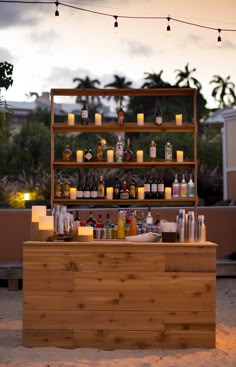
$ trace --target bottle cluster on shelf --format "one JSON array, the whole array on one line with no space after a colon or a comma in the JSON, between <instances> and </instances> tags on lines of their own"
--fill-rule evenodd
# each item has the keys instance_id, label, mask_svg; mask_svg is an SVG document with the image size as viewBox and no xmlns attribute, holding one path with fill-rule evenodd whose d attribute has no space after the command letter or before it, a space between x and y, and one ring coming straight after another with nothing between
<instances>
[{"instance_id":1,"label":"bottle cluster on shelf","mask_svg":"<svg viewBox=\"0 0 236 367\"><path fill-rule=\"evenodd\" d=\"M163 175L156 176L155 174L146 174L145 179L142 184L142 186L138 185L135 177L133 174L130 181L124 179L121 183L117 175L115 178L112 186L106 185L102 174L97 178L95 174L91 175L87 175L80 177L76 187L71 187L69 179L65 178L63 181L59 175L58 175L55 182L55 198L62 199L100 199L119 200L137 199L141 200L146 199L165 199L193 197L195 196L195 185L193 179L192 174L189 174L189 179L187 183L185 173L182 174L182 178L179 182L178 174L175 174L175 178L171 187L166 186Z\"/></svg>"}]
</instances>

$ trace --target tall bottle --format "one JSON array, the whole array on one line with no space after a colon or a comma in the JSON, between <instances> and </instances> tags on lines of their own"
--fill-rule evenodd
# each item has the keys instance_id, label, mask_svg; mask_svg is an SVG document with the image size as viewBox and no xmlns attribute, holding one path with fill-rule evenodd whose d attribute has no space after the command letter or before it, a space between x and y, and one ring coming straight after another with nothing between
<instances>
[{"instance_id":1,"label":"tall bottle","mask_svg":"<svg viewBox=\"0 0 236 367\"><path fill-rule=\"evenodd\" d=\"M132 179L130 184L129 187L129 195L130 199L137 199L137 184L135 178L134 174L133 176L132 174Z\"/></svg>"},{"instance_id":2,"label":"tall bottle","mask_svg":"<svg viewBox=\"0 0 236 367\"><path fill-rule=\"evenodd\" d=\"M124 180L123 183L122 188L120 190L120 199L123 200L129 199L129 189L127 187L126 180Z\"/></svg>"},{"instance_id":3,"label":"tall bottle","mask_svg":"<svg viewBox=\"0 0 236 367\"><path fill-rule=\"evenodd\" d=\"M85 99L83 102L83 107L81 111L81 117L82 125L87 125L88 123L88 112L87 103Z\"/></svg>"},{"instance_id":4,"label":"tall bottle","mask_svg":"<svg viewBox=\"0 0 236 367\"><path fill-rule=\"evenodd\" d=\"M187 197L187 184L185 178L185 174L182 174L182 180L180 184L180 197Z\"/></svg>"},{"instance_id":5,"label":"tall bottle","mask_svg":"<svg viewBox=\"0 0 236 367\"><path fill-rule=\"evenodd\" d=\"M111 239L112 237L112 223L110 218L110 214L108 212L106 215L106 220L104 224L104 228L106 228L106 237L107 239Z\"/></svg>"},{"instance_id":6,"label":"tall bottle","mask_svg":"<svg viewBox=\"0 0 236 367\"><path fill-rule=\"evenodd\" d=\"M150 199L150 196L151 190L149 176L147 173L145 177L144 188L144 198L146 199Z\"/></svg>"},{"instance_id":7,"label":"tall bottle","mask_svg":"<svg viewBox=\"0 0 236 367\"><path fill-rule=\"evenodd\" d=\"M117 114L118 121L118 125L122 126L124 123L124 111L122 107L122 99L120 99L120 104Z\"/></svg>"},{"instance_id":8,"label":"tall bottle","mask_svg":"<svg viewBox=\"0 0 236 367\"><path fill-rule=\"evenodd\" d=\"M105 198L105 184L103 178L103 177L101 174L99 178L98 189L98 198L103 199L101 198Z\"/></svg>"},{"instance_id":9,"label":"tall bottle","mask_svg":"<svg viewBox=\"0 0 236 367\"><path fill-rule=\"evenodd\" d=\"M131 139L127 138L127 142L126 149L124 153L124 160L125 162L132 161L133 161L134 156L132 151L131 149L131 145L130 140Z\"/></svg>"},{"instance_id":10,"label":"tall bottle","mask_svg":"<svg viewBox=\"0 0 236 367\"><path fill-rule=\"evenodd\" d=\"M176 198L180 196L180 185L178 179L178 174L175 174L175 178L173 183L172 184L172 195L174 199L174 197Z\"/></svg>"},{"instance_id":11,"label":"tall bottle","mask_svg":"<svg viewBox=\"0 0 236 367\"><path fill-rule=\"evenodd\" d=\"M69 146L67 143L63 152L63 161L70 161L72 158L72 153L70 149L69 150Z\"/></svg>"},{"instance_id":12,"label":"tall bottle","mask_svg":"<svg viewBox=\"0 0 236 367\"><path fill-rule=\"evenodd\" d=\"M89 183L89 178L87 174L86 176L85 183L84 187L83 196L85 199L89 199L91 196L91 191Z\"/></svg>"},{"instance_id":13,"label":"tall bottle","mask_svg":"<svg viewBox=\"0 0 236 367\"><path fill-rule=\"evenodd\" d=\"M158 199L164 199L165 197L165 189L164 180L162 175L159 176L159 177L157 189L158 189Z\"/></svg>"},{"instance_id":14,"label":"tall bottle","mask_svg":"<svg viewBox=\"0 0 236 367\"><path fill-rule=\"evenodd\" d=\"M92 151L88 146L86 149L85 147L84 154L84 160L85 162L89 162L92 161L93 156Z\"/></svg>"},{"instance_id":15,"label":"tall bottle","mask_svg":"<svg viewBox=\"0 0 236 367\"><path fill-rule=\"evenodd\" d=\"M172 146L170 142L170 138L169 140L168 138L165 146L165 160L168 161L172 161L172 156L173 158L172 151Z\"/></svg>"},{"instance_id":16,"label":"tall bottle","mask_svg":"<svg viewBox=\"0 0 236 367\"><path fill-rule=\"evenodd\" d=\"M103 146L101 140L102 139L100 139L97 144L96 147L96 161L102 161L103 159Z\"/></svg>"},{"instance_id":17,"label":"tall bottle","mask_svg":"<svg viewBox=\"0 0 236 367\"><path fill-rule=\"evenodd\" d=\"M70 183L68 178L65 178L64 182L63 183L63 198L65 199L69 199L70 197Z\"/></svg>"},{"instance_id":18,"label":"tall bottle","mask_svg":"<svg viewBox=\"0 0 236 367\"><path fill-rule=\"evenodd\" d=\"M162 124L162 113L159 105L157 102L156 106L155 117L155 124L160 125Z\"/></svg>"},{"instance_id":19,"label":"tall bottle","mask_svg":"<svg viewBox=\"0 0 236 367\"><path fill-rule=\"evenodd\" d=\"M123 162L124 149L124 145L121 139L121 137L119 134L118 139L116 144L115 151L116 161L119 162Z\"/></svg>"},{"instance_id":20,"label":"tall bottle","mask_svg":"<svg viewBox=\"0 0 236 367\"><path fill-rule=\"evenodd\" d=\"M120 239L124 239L125 237L125 231L124 216L122 211L120 210L118 215L117 230L117 238Z\"/></svg>"},{"instance_id":21,"label":"tall bottle","mask_svg":"<svg viewBox=\"0 0 236 367\"><path fill-rule=\"evenodd\" d=\"M86 221L86 226L88 226L95 227L96 225L96 221L94 217L93 216L93 212L91 211L90 210L89 217Z\"/></svg>"},{"instance_id":22,"label":"tall bottle","mask_svg":"<svg viewBox=\"0 0 236 367\"><path fill-rule=\"evenodd\" d=\"M148 211L148 213L146 217L146 224L151 226L152 224L153 226L153 217L151 213L151 209L149 206Z\"/></svg>"},{"instance_id":23,"label":"tall bottle","mask_svg":"<svg viewBox=\"0 0 236 367\"><path fill-rule=\"evenodd\" d=\"M117 177L116 175L115 180L113 188L113 198L115 199L119 199L120 197L120 184L118 179L118 175Z\"/></svg>"},{"instance_id":24,"label":"tall bottle","mask_svg":"<svg viewBox=\"0 0 236 367\"><path fill-rule=\"evenodd\" d=\"M189 197L194 197L195 195L195 185L192 178L192 174L190 174L189 177L189 181L187 185L187 193Z\"/></svg>"},{"instance_id":25,"label":"tall bottle","mask_svg":"<svg viewBox=\"0 0 236 367\"><path fill-rule=\"evenodd\" d=\"M91 188L91 198L96 199L98 196L98 192L97 181L94 173L93 175L93 178Z\"/></svg>"},{"instance_id":26,"label":"tall bottle","mask_svg":"<svg viewBox=\"0 0 236 367\"><path fill-rule=\"evenodd\" d=\"M150 159L151 161L155 161L157 156L157 149L156 144L154 138L154 136L152 136L150 146Z\"/></svg>"},{"instance_id":27,"label":"tall bottle","mask_svg":"<svg viewBox=\"0 0 236 367\"><path fill-rule=\"evenodd\" d=\"M157 199L158 195L158 185L157 180L155 174L153 174L152 179L152 181L150 183L150 197L153 199Z\"/></svg>"},{"instance_id":28,"label":"tall bottle","mask_svg":"<svg viewBox=\"0 0 236 367\"><path fill-rule=\"evenodd\" d=\"M62 184L59 174L56 179L55 186L55 197L58 198L62 198L63 191Z\"/></svg>"},{"instance_id":29,"label":"tall bottle","mask_svg":"<svg viewBox=\"0 0 236 367\"><path fill-rule=\"evenodd\" d=\"M77 185L76 194L76 198L78 199L82 199L84 196L84 188L83 181L81 177L79 177L79 180Z\"/></svg>"},{"instance_id":30,"label":"tall bottle","mask_svg":"<svg viewBox=\"0 0 236 367\"><path fill-rule=\"evenodd\" d=\"M132 214L129 227L129 235L132 236L137 235L137 223L136 216L136 212L135 210Z\"/></svg>"}]
</instances>

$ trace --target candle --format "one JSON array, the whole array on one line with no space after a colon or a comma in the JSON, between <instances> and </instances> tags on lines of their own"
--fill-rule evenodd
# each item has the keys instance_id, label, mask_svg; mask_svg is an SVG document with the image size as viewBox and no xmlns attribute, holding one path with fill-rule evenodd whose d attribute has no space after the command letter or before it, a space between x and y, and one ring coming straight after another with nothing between
<instances>
[{"instance_id":1,"label":"candle","mask_svg":"<svg viewBox=\"0 0 236 367\"><path fill-rule=\"evenodd\" d=\"M175 116L176 124L177 125L182 125L182 114L178 114Z\"/></svg>"},{"instance_id":2,"label":"candle","mask_svg":"<svg viewBox=\"0 0 236 367\"><path fill-rule=\"evenodd\" d=\"M74 125L75 121L75 115L70 113L69 115L68 113L68 125Z\"/></svg>"},{"instance_id":3,"label":"candle","mask_svg":"<svg viewBox=\"0 0 236 367\"><path fill-rule=\"evenodd\" d=\"M142 150L138 150L136 153L137 157L137 162L143 162L143 151Z\"/></svg>"},{"instance_id":4,"label":"candle","mask_svg":"<svg viewBox=\"0 0 236 367\"><path fill-rule=\"evenodd\" d=\"M93 232L93 227L89 226L79 226L78 229L78 240L86 242L93 241L94 237Z\"/></svg>"},{"instance_id":5,"label":"candle","mask_svg":"<svg viewBox=\"0 0 236 367\"><path fill-rule=\"evenodd\" d=\"M171 187L166 187L165 190L165 199L170 200L171 198Z\"/></svg>"},{"instance_id":6,"label":"candle","mask_svg":"<svg viewBox=\"0 0 236 367\"><path fill-rule=\"evenodd\" d=\"M95 113L95 125L101 125L102 123L102 115L98 113Z\"/></svg>"},{"instance_id":7,"label":"candle","mask_svg":"<svg viewBox=\"0 0 236 367\"><path fill-rule=\"evenodd\" d=\"M113 198L113 187L107 187L106 192L106 197L108 200L112 200Z\"/></svg>"},{"instance_id":8,"label":"candle","mask_svg":"<svg viewBox=\"0 0 236 367\"><path fill-rule=\"evenodd\" d=\"M76 152L77 162L83 162L83 150L77 150Z\"/></svg>"},{"instance_id":9,"label":"candle","mask_svg":"<svg viewBox=\"0 0 236 367\"><path fill-rule=\"evenodd\" d=\"M113 162L114 158L114 151L112 150L107 150L107 162Z\"/></svg>"},{"instance_id":10,"label":"candle","mask_svg":"<svg viewBox=\"0 0 236 367\"><path fill-rule=\"evenodd\" d=\"M36 223L40 222L39 221L39 216L46 216L46 206L32 206L31 217L31 222Z\"/></svg>"},{"instance_id":11,"label":"candle","mask_svg":"<svg viewBox=\"0 0 236 367\"><path fill-rule=\"evenodd\" d=\"M54 234L54 216L39 216L39 223L38 240L41 241L45 241L51 236Z\"/></svg>"},{"instance_id":12,"label":"candle","mask_svg":"<svg viewBox=\"0 0 236 367\"><path fill-rule=\"evenodd\" d=\"M71 187L70 190L70 198L71 200L75 200L76 198L76 188Z\"/></svg>"},{"instance_id":13,"label":"candle","mask_svg":"<svg viewBox=\"0 0 236 367\"><path fill-rule=\"evenodd\" d=\"M182 151L177 150L176 152L176 156L177 162L183 162L183 156L184 152Z\"/></svg>"},{"instance_id":14,"label":"candle","mask_svg":"<svg viewBox=\"0 0 236 367\"><path fill-rule=\"evenodd\" d=\"M138 113L137 116L137 125L144 125L144 114L142 113Z\"/></svg>"},{"instance_id":15,"label":"candle","mask_svg":"<svg viewBox=\"0 0 236 367\"><path fill-rule=\"evenodd\" d=\"M140 200L144 200L144 187L138 187L138 199Z\"/></svg>"}]
</instances>

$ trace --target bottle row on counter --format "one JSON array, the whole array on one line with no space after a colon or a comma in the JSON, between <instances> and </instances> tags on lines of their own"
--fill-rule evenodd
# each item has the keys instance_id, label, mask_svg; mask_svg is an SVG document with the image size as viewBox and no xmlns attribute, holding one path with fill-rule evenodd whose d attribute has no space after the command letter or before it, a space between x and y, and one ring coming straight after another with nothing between
<instances>
[{"instance_id":1,"label":"bottle row on counter","mask_svg":"<svg viewBox=\"0 0 236 367\"><path fill-rule=\"evenodd\" d=\"M71 187L70 182L68 178L62 179L58 175L55 184L55 198L62 199L104 199L104 198L117 200L136 199L164 199L194 197L195 195L195 185L191 174L189 174L189 178L186 182L186 175L183 173L180 181L177 173L171 187L166 187L164 177L161 175L157 178L155 174L146 174L145 180L142 187L138 186L135 176L133 174L131 181L127 183L127 180L120 181L116 175L113 186L109 188L105 183L104 179L101 174L98 180L95 174L91 176L87 175L80 178L77 187Z\"/></svg>"}]
</instances>

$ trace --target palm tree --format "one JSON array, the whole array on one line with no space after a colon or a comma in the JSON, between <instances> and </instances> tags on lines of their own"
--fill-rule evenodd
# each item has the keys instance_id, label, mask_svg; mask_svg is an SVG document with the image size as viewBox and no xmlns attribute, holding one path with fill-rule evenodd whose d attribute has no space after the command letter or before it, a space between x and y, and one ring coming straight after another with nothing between
<instances>
[{"instance_id":1,"label":"palm tree","mask_svg":"<svg viewBox=\"0 0 236 367\"><path fill-rule=\"evenodd\" d=\"M109 83L104 86L105 88L108 87L119 89L121 89L130 88L132 84L132 81L127 80L126 77L120 77L119 75L115 74L114 76L113 74L114 80L110 83ZM120 101L123 101L124 97L123 96L117 97L119 96L113 96L114 99L117 103L120 99ZM108 100L110 100L112 96L107 96Z\"/></svg>"},{"instance_id":2,"label":"palm tree","mask_svg":"<svg viewBox=\"0 0 236 367\"><path fill-rule=\"evenodd\" d=\"M83 79L84 78L79 78L77 77L73 79L73 82L78 82L78 84L76 88L85 89L95 89L97 88L96 85L100 85L100 81L97 79L93 79L93 80L88 76L87 76ZM95 96L87 96L85 97L88 103L89 102L90 104L94 104L95 97L100 105L100 98L99 96L93 97ZM81 102L84 97L80 96L79 95L76 99L76 103L77 103Z\"/></svg>"},{"instance_id":3,"label":"palm tree","mask_svg":"<svg viewBox=\"0 0 236 367\"><path fill-rule=\"evenodd\" d=\"M231 106L235 104L236 103L235 84L230 80L230 76L227 76L224 80L221 76L217 75L214 75L212 81L211 79L210 84L215 84L215 86L212 91L212 98L213 96L218 103L219 101L219 107L222 108L226 106Z\"/></svg>"},{"instance_id":4,"label":"palm tree","mask_svg":"<svg viewBox=\"0 0 236 367\"><path fill-rule=\"evenodd\" d=\"M187 88L195 87L200 91L202 87L200 82L194 77L191 75L196 71L196 67L191 70L189 68L189 64L188 62L185 66L184 70L176 69L175 71L177 72L176 79L177 79L176 86L179 87L189 87Z\"/></svg>"},{"instance_id":5,"label":"palm tree","mask_svg":"<svg viewBox=\"0 0 236 367\"><path fill-rule=\"evenodd\" d=\"M154 72L154 73L145 72L144 74L147 75L143 78L147 81L142 85L142 88L159 88L170 87L170 84L165 82L162 78L163 70L161 70L158 74Z\"/></svg>"}]
</instances>

